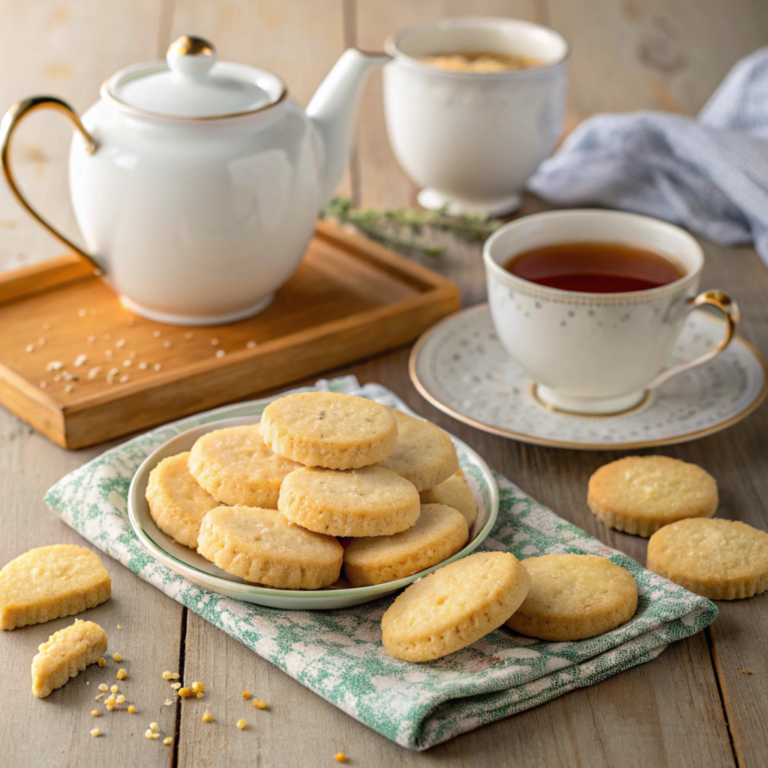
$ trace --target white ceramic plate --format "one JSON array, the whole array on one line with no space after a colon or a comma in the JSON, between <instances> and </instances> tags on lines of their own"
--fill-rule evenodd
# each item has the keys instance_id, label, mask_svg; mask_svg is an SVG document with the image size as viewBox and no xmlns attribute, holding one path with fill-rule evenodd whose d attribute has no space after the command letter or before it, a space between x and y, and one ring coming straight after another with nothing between
<instances>
[{"instance_id":1,"label":"white ceramic plate","mask_svg":"<svg viewBox=\"0 0 768 768\"><path fill-rule=\"evenodd\" d=\"M198 585L225 596L273 608L307 610L321 610L346 608L383 597L407 586L423 576L472 552L486 538L496 521L499 505L499 494L496 482L485 461L465 443L452 436L463 471L477 503L478 514L467 545L458 553L437 565L406 578L379 585L355 588L330 588L314 591L276 589L254 585L226 573L194 551L180 544L159 530L150 515L145 495L150 471L164 458L189 450L197 439L203 435L220 428L259 423L260 415L228 418L229 413L244 408L241 404L218 410L214 421L195 427L173 437L149 455L136 472L129 489L128 506L130 522L139 540L158 560Z\"/></svg>"},{"instance_id":2,"label":"white ceramic plate","mask_svg":"<svg viewBox=\"0 0 768 768\"><path fill-rule=\"evenodd\" d=\"M629 449L680 443L720 431L749 415L765 398L768 387L766 363L753 346L737 335L724 352L710 362L671 379L634 408L617 415L587 416L551 409L536 398L532 382L505 350L496 335L487 304L455 313L428 330L414 346L410 359L410 375L417 389L433 405L456 418L479 429L529 443L557 447L594 450ZM689 315L671 356L670 365L690 359L713 347L724 335L723 322L707 313L696 310Z\"/></svg>"}]
</instances>

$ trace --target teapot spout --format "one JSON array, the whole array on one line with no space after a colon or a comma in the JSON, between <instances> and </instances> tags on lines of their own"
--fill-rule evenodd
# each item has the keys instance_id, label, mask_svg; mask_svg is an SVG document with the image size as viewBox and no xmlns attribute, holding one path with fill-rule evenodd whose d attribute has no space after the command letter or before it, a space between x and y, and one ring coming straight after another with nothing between
<instances>
[{"instance_id":1,"label":"teapot spout","mask_svg":"<svg viewBox=\"0 0 768 768\"><path fill-rule=\"evenodd\" d=\"M362 89L370 72L390 60L390 56L382 53L370 54L350 47L340 58L318 88L307 109L307 114L315 128L319 146L319 204L321 209L330 200L349 161L352 149L354 121Z\"/></svg>"}]
</instances>

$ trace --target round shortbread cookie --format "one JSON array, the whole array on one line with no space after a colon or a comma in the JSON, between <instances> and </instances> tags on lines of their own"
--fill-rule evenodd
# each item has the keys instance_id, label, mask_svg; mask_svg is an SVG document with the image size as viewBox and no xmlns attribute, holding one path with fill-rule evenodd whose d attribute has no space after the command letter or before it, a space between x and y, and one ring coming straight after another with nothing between
<instances>
[{"instance_id":1,"label":"round shortbread cookie","mask_svg":"<svg viewBox=\"0 0 768 768\"><path fill-rule=\"evenodd\" d=\"M593 513L609 527L628 533L647 537L663 526L680 519L695 517L710 517L715 514L718 504L717 484L712 476L699 466L664 456L626 457L601 467L590 478L588 489L588 504Z\"/></svg>"},{"instance_id":2,"label":"round shortbread cookie","mask_svg":"<svg viewBox=\"0 0 768 768\"><path fill-rule=\"evenodd\" d=\"M188 460L191 453L185 452L162 460L150 473L146 494L151 517L160 530L181 544L193 549L197 549L197 539L202 519L207 512L221 504L199 485L189 470Z\"/></svg>"},{"instance_id":3,"label":"round shortbread cookie","mask_svg":"<svg viewBox=\"0 0 768 768\"><path fill-rule=\"evenodd\" d=\"M198 539L198 552L226 572L250 582L285 589L319 589L333 584L339 578L343 557L343 548L334 538L312 532L291 523L275 510L238 506L215 508L204 517Z\"/></svg>"},{"instance_id":4,"label":"round shortbread cookie","mask_svg":"<svg viewBox=\"0 0 768 768\"><path fill-rule=\"evenodd\" d=\"M449 435L437 426L424 419L418 419L392 409L397 422L398 434L397 445L389 457L379 462L380 466L396 473L410 481L420 492L438 485L447 479L459 469L458 456Z\"/></svg>"},{"instance_id":5,"label":"round shortbread cookie","mask_svg":"<svg viewBox=\"0 0 768 768\"><path fill-rule=\"evenodd\" d=\"M314 467L297 469L285 478L279 496L278 509L288 520L315 532L344 537L383 536L397 533L411 528L419 518L420 504L418 493L412 484L397 474L381 468L372 466L353 470L340 471Z\"/></svg>"},{"instance_id":6,"label":"round shortbread cookie","mask_svg":"<svg viewBox=\"0 0 768 768\"><path fill-rule=\"evenodd\" d=\"M264 441L258 424L227 428L208 433L197 440L190 453L189 469L196 481L221 504L276 509L280 487L283 479L300 465L274 453Z\"/></svg>"},{"instance_id":7,"label":"round shortbread cookie","mask_svg":"<svg viewBox=\"0 0 768 768\"><path fill-rule=\"evenodd\" d=\"M421 513L414 527L400 533L389 536L377 536L355 539L345 548L344 559L345 576L354 587L374 585L392 581L409 576L439 563L458 552L468 540L468 529L465 518L456 510L441 504L426 504L421 506Z\"/></svg>"},{"instance_id":8,"label":"round shortbread cookie","mask_svg":"<svg viewBox=\"0 0 768 768\"><path fill-rule=\"evenodd\" d=\"M457 510L465 517L470 531L477 517L477 506L476 501L460 469L445 481L420 493L420 499L424 504L434 503L443 504Z\"/></svg>"},{"instance_id":9,"label":"round shortbread cookie","mask_svg":"<svg viewBox=\"0 0 768 768\"><path fill-rule=\"evenodd\" d=\"M383 644L391 655L402 660L419 662L437 659L472 644L503 624L517 609L526 597L530 584L530 579L524 567L512 554L500 552L474 554L446 566L409 586L394 602L385 613L382 619Z\"/></svg>"},{"instance_id":10,"label":"round shortbread cookie","mask_svg":"<svg viewBox=\"0 0 768 768\"><path fill-rule=\"evenodd\" d=\"M650 538L647 551L647 568L700 595L713 600L730 600L746 598L764 592L768 587L768 533L741 522L718 519L691 518L678 521L662 528Z\"/></svg>"},{"instance_id":11,"label":"round shortbread cookie","mask_svg":"<svg viewBox=\"0 0 768 768\"><path fill-rule=\"evenodd\" d=\"M638 595L637 585L631 573L606 558L592 555L566 554L555 554L525 559L523 563L531 579L530 589L523 603L505 624L520 634L548 641L564 642L592 637L614 629L630 620L637 609Z\"/></svg>"},{"instance_id":12,"label":"round shortbread cookie","mask_svg":"<svg viewBox=\"0 0 768 768\"><path fill-rule=\"evenodd\" d=\"M390 410L384 406L364 398L346 394L329 392L304 392L283 397L269 404L263 413L261 425L264 439L276 453L307 466L316 466L339 470L359 468L379 462L391 454L397 442L397 423Z\"/></svg>"}]
</instances>

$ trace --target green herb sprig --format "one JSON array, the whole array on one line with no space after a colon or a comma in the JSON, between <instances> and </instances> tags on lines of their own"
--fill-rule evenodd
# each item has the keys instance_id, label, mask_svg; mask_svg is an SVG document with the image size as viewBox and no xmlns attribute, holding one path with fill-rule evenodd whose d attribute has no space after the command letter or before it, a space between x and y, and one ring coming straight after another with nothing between
<instances>
[{"instance_id":1,"label":"green herb sprig","mask_svg":"<svg viewBox=\"0 0 768 768\"><path fill-rule=\"evenodd\" d=\"M392 249L408 255L418 254L437 257L445 251L444 246L423 244L416 239L428 229L451 233L466 241L483 241L504 222L497 219L489 219L479 215L448 216L446 207L436 211L417 209L398 209L352 208L349 198L339 196L332 199L321 214L321 218L333 219L339 223L351 225L372 240Z\"/></svg>"}]
</instances>

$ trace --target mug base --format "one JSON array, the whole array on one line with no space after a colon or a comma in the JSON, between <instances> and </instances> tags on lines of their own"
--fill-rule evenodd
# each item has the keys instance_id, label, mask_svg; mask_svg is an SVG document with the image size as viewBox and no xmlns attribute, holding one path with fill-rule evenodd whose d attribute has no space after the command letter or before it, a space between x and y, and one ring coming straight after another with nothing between
<instances>
[{"instance_id":1,"label":"mug base","mask_svg":"<svg viewBox=\"0 0 768 768\"><path fill-rule=\"evenodd\" d=\"M204 316L196 315L183 315L163 312L148 308L123 295L119 296L121 304L135 314L150 320L168 325L191 326L201 326L220 325L234 322L251 317L267 309L274 299L274 294L270 294L253 304L243 309L228 313Z\"/></svg>"},{"instance_id":2,"label":"mug base","mask_svg":"<svg viewBox=\"0 0 768 768\"><path fill-rule=\"evenodd\" d=\"M584 398L566 395L542 385L534 384L533 389L534 397L544 406L553 410L583 415L602 416L617 415L634 409L645 402L649 393L643 389L625 396L613 398Z\"/></svg>"},{"instance_id":3,"label":"mug base","mask_svg":"<svg viewBox=\"0 0 768 768\"><path fill-rule=\"evenodd\" d=\"M438 210L446 208L449 215L478 215L488 217L493 217L517 211L522 205L522 195L516 194L492 200L473 200L447 195L432 188L423 188L417 195L418 203L424 208L431 210Z\"/></svg>"}]
</instances>

